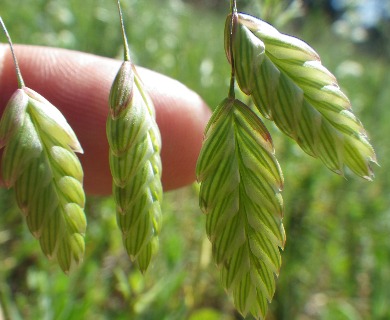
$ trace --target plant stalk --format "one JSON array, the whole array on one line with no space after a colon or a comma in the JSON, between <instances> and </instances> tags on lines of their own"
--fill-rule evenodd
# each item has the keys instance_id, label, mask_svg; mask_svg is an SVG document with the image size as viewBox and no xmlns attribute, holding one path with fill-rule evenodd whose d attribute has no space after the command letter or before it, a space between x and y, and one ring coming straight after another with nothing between
<instances>
[{"instance_id":1,"label":"plant stalk","mask_svg":"<svg viewBox=\"0 0 390 320\"><path fill-rule=\"evenodd\" d=\"M3 316L4 318L4 320L11 320L11 316L10 307L8 304L8 300L6 296L6 294L10 293L6 290L5 285L5 284L1 285L0 286L0 318L1 320ZM0 19L1 21L1 16Z\"/></svg>"},{"instance_id":2,"label":"plant stalk","mask_svg":"<svg viewBox=\"0 0 390 320\"><path fill-rule=\"evenodd\" d=\"M124 49L124 60L126 61L130 61L130 54L129 47L126 35L125 30L124 24L122 11L121 9L120 0L118 0L117 3L120 19L122 35L123 39Z\"/></svg>"},{"instance_id":3,"label":"plant stalk","mask_svg":"<svg viewBox=\"0 0 390 320\"><path fill-rule=\"evenodd\" d=\"M230 5L231 12L231 16L230 37L230 44L229 48L231 61L231 75L229 92L228 97L234 99L235 97L235 69L234 65L233 46L233 33L235 20L237 20L237 5L236 0L231 0Z\"/></svg>"},{"instance_id":4,"label":"plant stalk","mask_svg":"<svg viewBox=\"0 0 390 320\"><path fill-rule=\"evenodd\" d=\"M9 43L11 52L14 62L16 73L17 75L18 85L20 89L24 87L25 87L24 81L22 77L17 59L14 51L13 46L11 39L4 22L3 21L1 17L0 18L0 23Z\"/></svg>"}]
</instances>

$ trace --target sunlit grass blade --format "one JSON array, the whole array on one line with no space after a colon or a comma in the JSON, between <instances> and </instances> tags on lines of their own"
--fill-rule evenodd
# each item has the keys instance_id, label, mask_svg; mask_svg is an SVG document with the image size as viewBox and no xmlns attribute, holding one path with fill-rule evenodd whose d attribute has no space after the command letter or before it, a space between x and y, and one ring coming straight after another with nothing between
<instances>
[{"instance_id":1,"label":"sunlit grass blade","mask_svg":"<svg viewBox=\"0 0 390 320\"><path fill-rule=\"evenodd\" d=\"M345 165L357 175L370 180L373 175L370 162L376 163L376 157L362 124L352 111L350 101L340 89L334 76L321 63L319 55L306 43L294 37L279 33L274 27L259 19L239 12L236 17L231 41L229 37L225 40L225 47L229 47L232 40L236 79L242 91L252 97L255 104L263 116L274 121L277 126L287 135L294 139L306 153L321 159L328 168L339 174L344 174ZM231 15L226 20L226 28L230 28ZM228 60L231 61L230 52L227 51Z\"/></svg>"},{"instance_id":2,"label":"sunlit grass blade","mask_svg":"<svg viewBox=\"0 0 390 320\"><path fill-rule=\"evenodd\" d=\"M226 289L233 294L236 308L244 315L251 313L258 318L264 316L275 291L275 277L279 272L281 261L279 249L284 247L285 235L282 222L283 214L283 203L280 193L283 186L283 177L278 163L275 157L271 138L267 130L255 113L247 106L241 102L232 98L227 98L217 107L206 129L204 142L197 164L197 178L200 183L200 206L206 215L206 231L212 245L214 259L221 271L222 281Z\"/></svg>"}]
</instances>

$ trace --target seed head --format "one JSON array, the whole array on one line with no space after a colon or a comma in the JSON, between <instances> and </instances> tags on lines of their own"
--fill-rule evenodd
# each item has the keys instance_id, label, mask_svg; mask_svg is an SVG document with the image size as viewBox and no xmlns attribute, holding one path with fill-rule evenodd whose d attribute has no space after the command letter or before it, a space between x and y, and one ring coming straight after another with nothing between
<instances>
[{"instance_id":1,"label":"seed head","mask_svg":"<svg viewBox=\"0 0 390 320\"><path fill-rule=\"evenodd\" d=\"M22 89L18 89L11 98L7 105L0 123L0 135L1 147L5 148L3 153L1 169L3 178L7 187L14 188L17 204L25 216L30 232L39 240L42 250L49 258L56 257L63 271L67 273L71 267L81 262L84 252L84 236L86 228L86 220L84 212L85 197L82 184L83 178L83 171L75 152L83 152L74 132L58 109L36 92L24 86Z\"/></svg>"}]
</instances>

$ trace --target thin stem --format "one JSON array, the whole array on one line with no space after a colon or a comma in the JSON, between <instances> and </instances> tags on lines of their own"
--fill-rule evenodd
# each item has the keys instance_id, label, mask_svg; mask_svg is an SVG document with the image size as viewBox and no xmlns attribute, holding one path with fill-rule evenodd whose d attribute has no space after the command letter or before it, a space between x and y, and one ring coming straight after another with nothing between
<instances>
[{"instance_id":1,"label":"thin stem","mask_svg":"<svg viewBox=\"0 0 390 320\"><path fill-rule=\"evenodd\" d=\"M16 73L17 75L18 85L20 89L24 87L25 87L24 81L21 74L18 62L16 56L14 52L13 45L9 34L3 21L1 17L0 18L0 23L5 34L7 38L8 42L10 46L11 52L14 62Z\"/></svg>"},{"instance_id":2,"label":"thin stem","mask_svg":"<svg viewBox=\"0 0 390 320\"><path fill-rule=\"evenodd\" d=\"M231 8L230 10L232 13L237 12L237 4L236 0L231 0L230 3L230 8Z\"/></svg>"},{"instance_id":3,"label":"thin stem","mask_svg":"<svg viewBox=\"0 0 390 320\"><path fill-rule=\"evenodd\" d=\"M235 20L237 19L237 7L236 0L231 0L231 6L230 4L231 10L231 15L230 36L230 43L229 47L231 63L231 76L229 92L229 98L235 98L235 72L233 50L233 33Z\"/></svg>"},{"instance_id":4,"label":"thin stem","mask_svg":"<svg viewBox=\"0 0 390 320\"><path fill-rule=\"evenodd\" d=\"M120 19L122 34L124 46L124 60L126 61L130 61L130 54L129 47L126 35L125 30L124 24L122 11L121 9L120 0L118 0L117 3Z\"/></svg>"},{"instance_id":5,"label":"thin stem","mask_svg":"<svg viewBox=\"0 0 390 320\"><path fill-rule=\"evenodd\" d=\"M2 315L0 312L0 317L3 315L4 319L5 320L10 320L11 318L10 311L10 307L8 304L8 300L6 295L10 296L9 295L8 288L5 287L5 285L0 285L0 311L2 311L3 314Z\"/></svg>"}]
</instances>

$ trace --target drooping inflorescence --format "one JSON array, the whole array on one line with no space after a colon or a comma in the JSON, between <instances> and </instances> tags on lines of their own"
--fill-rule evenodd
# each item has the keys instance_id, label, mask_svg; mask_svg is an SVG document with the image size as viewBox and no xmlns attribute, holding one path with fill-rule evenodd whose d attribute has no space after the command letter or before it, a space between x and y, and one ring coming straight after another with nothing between
<instances>
[{"instance_id":1,"label":"drooping inflorescence","mask_svg":"<svg viewBox=\"0 0 390 320\"><path fill-rule=\"evenodd\" d=\"M283 212L283 201L280 193L283 187L283 177L278 163L274 155L273 144L269 133L259 118L247 105L233 98L227 98L215 110L205 132L205 139L197 165L197 179L201 183L200 196L200 207L206 215L206 231L211 242L215 261L220 268L223 285L228 291L233 293L236 308L244 315L250 312L257 317L264 317L275 290L275 277L279 272L281 261L279 249L284 247L285 235L282 222Z\"/></svg>"},{"instance_id":2,"label":"drooping inflorescence","mask_svg":"<svg viewBox=\"0 0 390 320\"><path fill-rule=\"evenodd\" d=\"M162 194L161 173L162 169L160 155L161 139L158 127L155 121L155 111L152 101L145 90L133 64L130 60L126 38L121 17L125 51L125 59L115 79L111 89L109 101L110 105L110 110L107 121L107 136L110 147L109 155L110 167L113 178L113 192L117 207L117 221L123 236L123 242L131 259L137 261L139 267L142 272L146 271L152 257L158 246L158 236L161 225L161 208Z\"/></svg>"},{"instance_id":3,"label":"drooping inflorescence","mask_svg":"<svg viewBox=\"0 0 390 320\"><path fill-rule=\"evenodd\" d=\"M370 163L376 161L375 153L360 122L353 113L348 99L340 89L334 76L323 66L317 53L309 46L299 39L282 34L264 21L242 13L237 13L236 1L231 1L232 13L227 17L225 25L225 52L232 69L231 84L228 97L216 109L206 128L203 145L197 164L197 179L200 184L199 204L206 216L206 232L212 244L214 260L220 269L223 285L232 294L236 308L243 315L250 313L257 319L264 319L275 290L275 277L279 272L281 261L279 248L283 248L286 239L282 222L283 208L281 193L283 186L283 177L274 153L271 137L261 120L260 115L275 122L282 132L294 139L305 152L321 159L328 168L342 175L346 167L359 176L370 180L373 175ZM259 112L255 112L245 104L233 97L235 80L243 93L251 97L255 106Z\"/></svg>"},{"instance_id":4,"label":"drooping inflorescence","mask_svg":"<svg viewBox=\"0 0 390 320\"><path fill-rule=\"evenodd\" d=\"M279 33L274 27L259 19L245 14L239 13L233 28L232 38L228 37L226 49L228 60L230 55L228 44L232 41L234 60L237 82L244 93L251 96L257 108L263 116L271 120L287 135L294 139L303 150L310 155L320 158L327 167L338 174L344 174L344 166L349 167L355 174L369 180L373 175L370 162L376 163L376 158L374 150L369 142L365 131L360 121L354 114L349 100L339 87L336 79L322 64L319 56L311 47L304 42L294 37ZM226 21L226 34L230 29L230 16Z\"/></svg>"},{"instance_id":5,"label":"drooping inflorescence","mask_svg":"<svg viewBox=\"0 0 390 320\"><path fill-rule=\"evenodd\" d=\"M30 232L39 240L42 250L49 258L56 257L59 264L63 271L67 273L72 266L81 262L84 254L84 238L86 227L86 220L84 212L85 196L83 188L83 170L75 152L83 152L76 135L59 110L38 93L24 85L15 56L12 49L20 87L9 100L0 122L0 148L4 148L2 159L2 176L6 186L14 189L17 203L25 216ZM1 24L6 32L3 22L0 17ZM11 48L12 44L7 33Z\"/></svg>"}]
</instances>

